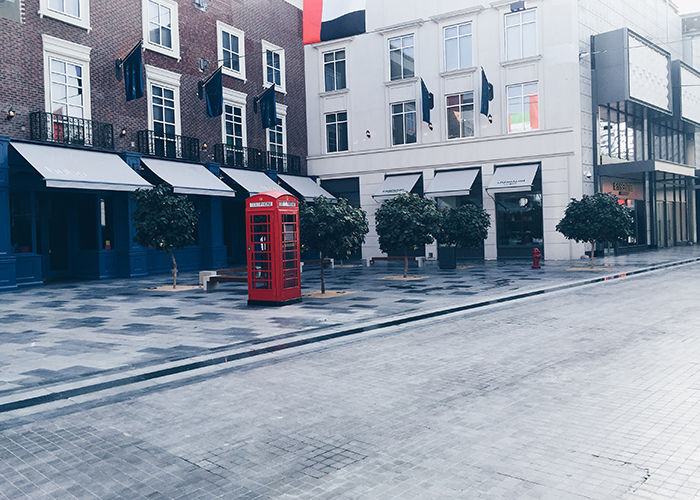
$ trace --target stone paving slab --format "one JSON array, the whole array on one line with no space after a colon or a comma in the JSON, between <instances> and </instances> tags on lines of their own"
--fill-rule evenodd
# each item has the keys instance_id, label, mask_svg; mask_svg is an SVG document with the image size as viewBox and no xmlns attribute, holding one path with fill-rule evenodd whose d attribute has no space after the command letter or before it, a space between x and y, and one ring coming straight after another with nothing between
<instances>
[{"instance_id":1,"label":"stone paving slab","mask_svg":"<svg viewBox=\"0 0 700 500\"><path fill-rule=\"evenodd\" d=\"M95 406L87 404L38 415L31 421L0 428L0 498L77 498L422 499L693 499L700 493L700 378L697 294L700 266L696 264L551 294L543 305L538 297L351 337L327 345L284 351L251 361L244 369L221 370L202 380L184 379L154 391L137 391Z\"/></svg>"},{"instance_id":2,"label":"stone paving slab","mask_svg":"<svg viewBox=\"0 0 700 500\"><path fill-rule=\"evenodd\" d=\"M138 373L182 359L202 359L228 349L248 349L265 341L308 336L349 326L371 324L387 318L408 317L427 311L461 306L549 287L554 287L612 274L632 272L648 266L700 258L700 248L692 246L596 259L597 271L568 271L573 267L586 267L587 261L545 262L542 269L532 270L528 261L468 262L454 270L440 270L435 262L430 262L423 268L411 267L410 275L421 279L406 281L398 279L404 267L401 262L379 263L372 267L349 266L326 269L327 289L352 292L332 298L305 298L302 303L281 307L248 307L246 284L222 284L220 291L209 293L198 290L171 292L151 289L169 282L168 274L135 279L54 283L0 294L0 401L33 397L58 384L79 385L98 377L115 377L126 371ZM320 272L312 266L302 274L302 292L306 293L320 289ZM197 273L180 274L180 284L196 284Z\"/></svg>"}]
</instances>

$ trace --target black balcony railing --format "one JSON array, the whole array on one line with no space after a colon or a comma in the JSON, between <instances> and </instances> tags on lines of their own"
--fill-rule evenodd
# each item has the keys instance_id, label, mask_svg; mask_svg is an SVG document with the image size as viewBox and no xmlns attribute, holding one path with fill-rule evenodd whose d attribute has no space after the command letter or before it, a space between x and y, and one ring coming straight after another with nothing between
<instances>
[{"instance_id":1,"label":"black balcony railing","mask_svg":"<svg viewBox=\"0 0 700 500\"><path fill-rule=\"evenodd\" d=\"M233 167L263 170L273 170L282 173L288 173L301 174L301 159L299 156L263 151L254 148L238 147L226 144L216 144L214 147L214 157L216 162Z\"/></svg>"},{"instance_id":2,"label":"black balcony railing","mask_svg":"<svg viewBox=\"0 0 700 500\"><path fill-rule=\"evenodd\" d=\"M154 131L148 130L137 131L138 150L141 154L160 157L178 159L199 162L200 156L199 140L196 138L170 134L156 134Z\"/></svg>"},{"instance_id":3,"label":"black balcony railing","mask_svg":"<svg viewBox=\"0 0 700 500\"><path fill-rule=\"evenodd\" d=\"M43 112L30 113L30 136L32 140L75 145L112 150L114 149L113 126L110 124L79 118Z\"/></svg>"}]
</instances>

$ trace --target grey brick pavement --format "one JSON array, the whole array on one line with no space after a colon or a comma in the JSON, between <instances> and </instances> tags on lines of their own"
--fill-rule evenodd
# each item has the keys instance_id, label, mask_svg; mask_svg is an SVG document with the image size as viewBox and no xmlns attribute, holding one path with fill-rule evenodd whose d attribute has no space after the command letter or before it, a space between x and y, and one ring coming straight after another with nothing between
<instances>
[{"instance_id":1,"label":"grey brick pavement","mask_svg":"<svg viewBox=\"0 0 700 500\"><path fill-rule=\"evenodd\" d=\"M0 434L0 498L113 498L438 499L460 498L637 499L696 498L700 489L700 344L697 293L700 263L440 318L263 356L193 379L185 376L152 391L126 391L114 400L35 412L30 423L7 416Z\"/></svg>"}]
</instances>

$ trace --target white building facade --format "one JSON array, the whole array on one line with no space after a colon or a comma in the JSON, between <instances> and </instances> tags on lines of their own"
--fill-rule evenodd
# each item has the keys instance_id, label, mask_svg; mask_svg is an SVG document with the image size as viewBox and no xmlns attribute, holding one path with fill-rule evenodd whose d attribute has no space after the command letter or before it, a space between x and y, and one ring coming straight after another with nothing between
<instances>
[{"instance_id":1,"label":"white building facade","mask_svg":"<svg viewBox=\"0 0 700 500\"><path fill-rule=\"evenodd\" d=\"M551 260L579 258L586 248L566 239L554 229L571 198L615 188L644 223L636 223L636 234L624 247L664 246L696 241L694 198L691 194L695 160L693 135L696 123L675 117L671 104L671 62L681 58L681 21L671 5L662 0L626 0L612 3L595 0L532 0L527 2L458 0L386 0L366 3L366 34L305 46L309 158L308 173L320 177L322 185L335 196L344 196L367 212L371 228L361 254L366 258L381 255L374 226L374 213L384 199L404 190L438 199L440 205L481 204L491 215L492 224L483 248L466 252L461 256L491 259L527 257L535 247ZM658 51L661 66L668 60L668 102L668 110L635 94L601 106L595 89L601 86L590 66L597 54L591 48L591 36L625 27ZM671 208L664 206L664 235L673 224L675 239L659 238L656 187L658 173L665 184L667 172L675 184ZM655 158L653 123L666 123L663 158ZM482 113L482 71L494 89L487 116ZM620 124L621 109L638 118L637 128ZM619 148L621 134L641 141L636 148L625 143L624 156ZM429 258L438 256L436 246L416 250ZM422 110L431 99L429 124ZM650 138L635 138L633 129ZM612 107L616 114L612 136ZM605 112L603 126L598 117ZM625 168L603 166L625 164ZM691 67L685 74L696 75Z\"/></svg>"}]
</instances>

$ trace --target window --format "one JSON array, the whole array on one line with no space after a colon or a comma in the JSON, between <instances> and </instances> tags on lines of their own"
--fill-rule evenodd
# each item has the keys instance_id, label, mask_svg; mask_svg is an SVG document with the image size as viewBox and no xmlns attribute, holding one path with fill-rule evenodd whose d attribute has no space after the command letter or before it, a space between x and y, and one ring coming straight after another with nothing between
<instances>
[{"instance_id":1,"label":"window","mask_svg":"<svg viewBox=\"0 0 700 500\"><path fill-rule=\"evenodd\" d=\"M89 30L90 26L89 12L90 8L89 4L89 0L40 0L38 13L42 16L54 18Z\"/></svg>"},{"instance_id":2,"label":"window","mask_svg":"<svg viewBox=\"0 0 700 500\"><path fill-rule=\"evenodd\" d=\"M50 59L51 77L51 114L80 118L84 118L83 81L83 75L82 66L51 57Z\"/></svg>"},{"instance_id":3,"label":"window","mask_svg":"<svg viewBox=\"0 0 700 500\"><path fill-rule=\"evenodd\" d=\"M218 60L222 62L223 72L227 75L245 80L245 67L244 32L218 21L217 22L218 50Z\"/></svg>"},{"instance_id":4,"label":"window","mask_svg":"<svg viewBox=\"0 0 700 500\"><path fill-rule=\"evenodd\" d=\"M114 221L113 198L110 196L100 197L100 212L101 244L101 248L104 250L111 250L115 248L115 243L114 239L115 235L114 225Z\"/></svg>"},{"instance_id":5,"label":"window","mask_svg":"<svg viewBox=\"0 0 700 500\"><path fill-rule=\"evenodd\" d=\"M149 106L148 110L149 122L149 129L154 132L155 156L174 157L178 156L176 135L180 135L180 75L172 72L145 64Z\"/></svg>"},{"instance_id":6,"label":"window","mask_svg":"<svg viewBox=\"0 0 700 500\"><path fill-rule=\"evenodd\" d=\"M54 114L54 130L48 132L62 135L54 138L64 143L65 126L70 123L61 117L84 118L91 119L90 98L89 65L91 48L42 34L44 55L45 95L46 111ZM83 122L75 123L71 121L69 126L76 126L82 129ZM78 135L83 136L83 131L74 129Z\"/></svg>"},{"instance_id":7,"label":"window","mask_svg":"<svg viewBox=\"0 0 700 500\"><path fill-rule=\"evenodd\" d=\"M285 54L284 49L263 40L262 42L263 54L263 71L264 85L268 87L273 84L276 86L276 90L282 92L286 92L285 85Z\"/></svg>"},{"instance_id":8,"label":"window","mask_svg":"<svg viewBox=\"0 0 700 500\"><path fill-rule=\"evenodd\" d=\"M456 26L446 27L444 31L445 41L445 70L448 71L472 67L472 23L467 23Z\"/></svg>"},{"instance_id":9,"label":"window","mask_svg":"<svg viewBox=\"0 0 700 500\"><path fill-rule=\"evenodd\" d=\"M337 50L339 51L324 53L324 60L325 90L327 92L336 90L345 89L346 85L345 54L345 50Z\"/></svg>"},{"instance_id":10,"label":"window","mask_svg":"<svg viewBox=\"0 0 700 500\"><path fill-rule=\"evenodd\" d=\"M538 83L531 83L507 87L508 109L508 131L512 132L534 130L539 129L538 89Z\"/></svg>"},{"instance_id":11,"label":"window","mask_svg":"<svg viewBox=\"0 0 700 500\"><path fill-rule=\"evenodd\" d=\"M465 93L446 97L447 113L447 129L448 139L470 137L474 137L474 107L473 92Z\"/></svg>"},{"instance_id":12,"label":"window","mask_svg":"<svg viewBox=\"0 0 700 500\"><path fill-rule=\"evenodd\" d=\"M278 123L275 127L267 130L267 142L269 163L268 168L282 173L287 171L286 162L286 135L285 131L286 127L286 116L278 114ZM283 112L286 114L286 107ZM278 113L280 110L278 104Z\"/></svg>"},{"instance_id":13,"label":"window","mask_svg":"<svg viewBox=\"0 0 700 500\"><path fill-rule=\"evenodd\" d=\"M241 107L230 104L224 104L224 126L225 144L238 148L242 148L244 143L243 138L243 111Z\"/></svg>"},{"instance_id":14,"label":"window","mask_svg":"<svg viewBox=\"0 0 700 500\"><path fill-rule=\"evenodd\" d=\"M522 11L505 15L506 33L506 52L507 60L511 60L529 57L537 55L537 40L536 17L536 9Z\"/></svg>"},{"instance_id":15,"label":"window","mask_svg":"<svg viewBox=\"0 0 700 500\"><path fill-rule=\"evenodd\" d=\"M180 59L178 12L178 4L171 0L143 0L143 38L145 48Z\"/></svg>"},{"instance_id":16,"label":"window","mask_svg":"<svg viewBox=\"0 0 700 500\"><path fill-rule=\"evenodd\" d=\"M326 115L326 127L327 151L328 153L348 150L348 139L347 116L347 112L330 113Z\"/></svg>"},{"instance_id":17,"label":"window","mask_svg":"<svg viewBox=\"0 0 700 500\"><path fill-rule=\"evenodd\" d=\"M14 193L10 195L10 230L12 253L28 253L32 251L32 237L31 198L28 193Z\"/></svg>"},{"instance_id":18,"label":"window","mask_svg":"<svg viewBox=\"0 0 700 500\"><path fill-rule=\"evenodd\" d=\"M396 104L391 104L392 116L392 145L398 145L416 143L417 139L416 128L416 106L415 101Z\"/></svg>"},{"instance_id":19,"label":"window","mask_svg":"<svg viewBox=\"0 0 700 500\"><path fill-rule=\"evenodd\" d=\"M404 37L395 38L389 40L390 64L390 78L393 80L415 77L414 42L414 38L412 34Z\"/></svg>"}]
</instances>

